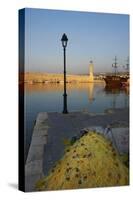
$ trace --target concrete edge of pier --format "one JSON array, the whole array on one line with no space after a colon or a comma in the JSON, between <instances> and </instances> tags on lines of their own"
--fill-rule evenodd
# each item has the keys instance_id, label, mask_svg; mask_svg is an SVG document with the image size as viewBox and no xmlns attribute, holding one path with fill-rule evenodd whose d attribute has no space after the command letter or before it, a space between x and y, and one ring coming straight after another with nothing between
<instances>
[{"instance_id":1,"label":"concrete edge of pier","mask_svg":"<svg viewBox=\"0 0 133 200\"><path fill-rule=\"evenodd\" d=\"M47 122L48 118L48 114L45 112L38 114L34 128L31 142L27 158L25 166L25 191L35 191L35 185L36 181L42 177L43 177L43 156L44 146L47 142L48 128L48 124Z\"/></svg>"}]
</instances>

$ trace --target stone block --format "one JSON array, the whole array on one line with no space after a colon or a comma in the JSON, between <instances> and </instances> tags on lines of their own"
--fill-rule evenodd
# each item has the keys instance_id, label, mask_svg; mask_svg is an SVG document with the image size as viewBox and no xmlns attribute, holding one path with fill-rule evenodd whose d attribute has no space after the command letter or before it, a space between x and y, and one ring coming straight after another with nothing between
<instances>
[{"instance_id":1,"label":"stone block","mask_svg":"<svg viewBox=\"0 0 133 200\"><path fill-rule=\"evenodd\" d=\"M48 130L46 129L40 129L42 128L38 129L35 127L33 133L34 136L47 136L48 134Z\"/></svg>"},{"instance_id":2,"label":"stone block","mask_svg":"<svg viewBox=\"0 0 133 200\"><path fill-rule=\"evenodd\" d=\"M42 159L40 160L36 160L29 162L26 163L25 168L25 175L28 176L39 174L42 174L43 173L42 169L43 169L42 165L43 165Z\"/></svg>"},{"instance_id":3,"label":"stone block","mask_svg":"<svg viewBox=\"0 0 133 200\"><path fill-rule=\"evenodd\" d=\"M33 143L31 147L30 147L27 159L26 163L31 162L37 160L41 160L43 157L44 146L42 145L33 145Z\"/></svg>"},{"instance_id":4,"label":"stone block","mask_svg":"<svg viewBox=\"0 0 133 200\"><path fill-rule=\"evenodd\" d=\"M128 153L129 151L129 128L124 128L120 127L122 128L112 128L112 132L113 136L114 139L118 150L120 154Z\"/></svg>"},{"instance_id":5,"label":"stone block","mask_svg":"<svg viewBox=\"0 0 133 200\"><path fill-rule=\"evenodd\" d=\"M33 135L32 139L32 143L30 144L35 145L43 145L47 143L47 136L40 135L36 136Z\"/></svg>"},{"instance_id":6,"label":"stone block","mask_svg":"<svg viewBox=\"0 0 133 200\"><path fill-rule=\"evenodd\" d=\"M38 123L42 122L46 120L48 120L48 114L45 112L41 112L43 113L39 113L37 117L36 123Z\"/></svg>"}]
</instances>

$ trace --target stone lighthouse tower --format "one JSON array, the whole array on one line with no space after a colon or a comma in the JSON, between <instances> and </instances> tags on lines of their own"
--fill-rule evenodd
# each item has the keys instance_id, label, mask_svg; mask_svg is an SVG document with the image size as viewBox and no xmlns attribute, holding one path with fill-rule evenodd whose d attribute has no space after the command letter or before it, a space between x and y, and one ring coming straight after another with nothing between
<instances>
[{"instance_id":1,"label":"stone lighthouse tower","mask_svg":"<svg viewBox=\"0 0 133 200\"><path fill-rule=\"evenodd\" d=\"M91 59L89 66L89 74L90 72L89 78L89 82L94 82L94 77L93 73L94 69L93 61Z\"/></svg>"}]
</instances>

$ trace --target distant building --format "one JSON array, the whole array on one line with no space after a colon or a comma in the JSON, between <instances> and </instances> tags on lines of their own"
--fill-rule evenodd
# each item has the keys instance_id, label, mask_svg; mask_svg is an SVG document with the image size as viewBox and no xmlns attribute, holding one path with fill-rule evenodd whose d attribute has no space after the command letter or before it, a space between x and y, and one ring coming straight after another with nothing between
<instances>
[{"instance_id":1,"label":"distant building","mask_svg":"<svg viewBox=\"0 0 133 200\"><path fill-rule=\"evenodd\" d=\"M94 68L93 61L91 59L89 66L89 82L94 82Z\"/></svg>"}]
</instances>

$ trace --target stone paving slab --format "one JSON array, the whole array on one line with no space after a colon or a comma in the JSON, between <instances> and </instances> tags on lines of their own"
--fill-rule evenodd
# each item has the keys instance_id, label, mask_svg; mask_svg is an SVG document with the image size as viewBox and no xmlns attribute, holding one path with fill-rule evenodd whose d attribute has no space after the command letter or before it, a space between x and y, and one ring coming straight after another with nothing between
<instances>
[{"instance_id":1,"label":"stone paving slab","mask_svg":"<svg viewBox=\"0 0 133 200\"><path fill-rule=\"evenodd\" d=\"M32 138L32 145L43 145L47 143L47 136L45 135L41 135L37 134L39 135L34 135Z\"/></svg>"},{"instance_id":2,"label":"stone paving slab","mask_svg":"<svg viewBox=\"0 0 133 200\"><path fill-rule=\"evenodd\" d=\"M120 154L129 153L129 128L112 128L112 131L113 137L115 141L117 149L118 150Z\"/></svg>"}]
</instances>

